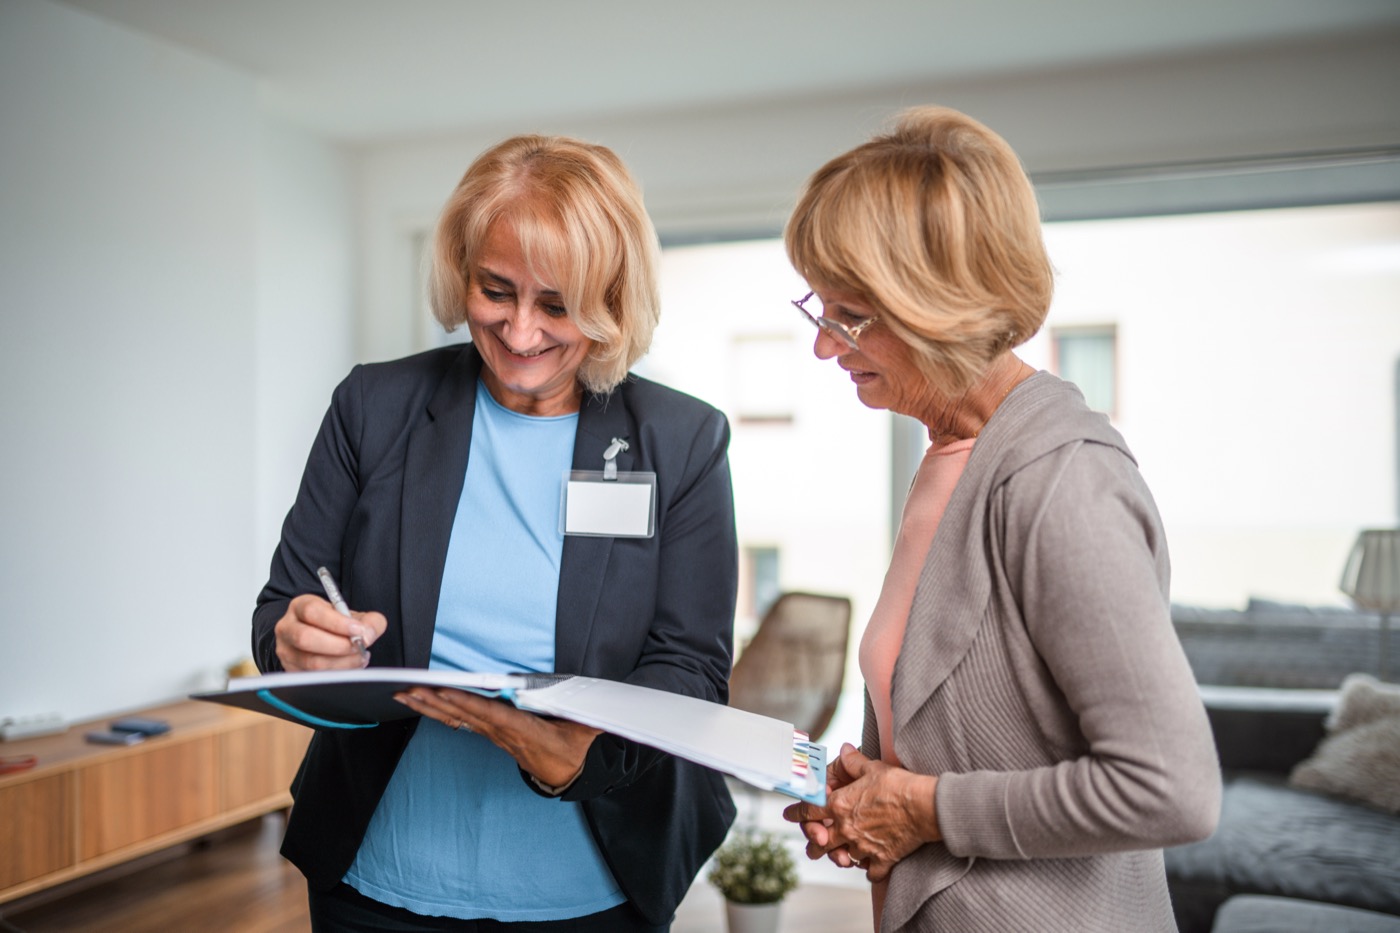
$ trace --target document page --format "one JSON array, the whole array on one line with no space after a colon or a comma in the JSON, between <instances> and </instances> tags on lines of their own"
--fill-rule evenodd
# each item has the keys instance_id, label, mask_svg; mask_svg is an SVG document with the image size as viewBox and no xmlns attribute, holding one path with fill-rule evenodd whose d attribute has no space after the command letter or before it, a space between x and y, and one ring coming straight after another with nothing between
<instances>
[{"instance_id":1,"label":"document page","mask_svg":"<svg viewBox=\"0 0 1400 933\"><path fill-rule=\"evenodd\" d=\"M726 772L741 769L763 777L771 787L792 780L793 727L788 723L699 699L638 686L588 678L574 678L546 688L519 691L515 702L523 709L555 715L622 735Z\"/></svg>"}]
</instances>

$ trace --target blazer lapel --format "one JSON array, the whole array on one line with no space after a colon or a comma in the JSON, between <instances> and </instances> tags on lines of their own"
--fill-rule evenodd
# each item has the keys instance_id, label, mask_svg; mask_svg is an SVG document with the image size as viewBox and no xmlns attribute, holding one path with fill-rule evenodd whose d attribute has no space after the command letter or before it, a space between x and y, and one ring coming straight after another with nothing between
<instances>
[{"instance_id":1,"label":"blazer lapel","mask_svg":"<svg viewBox=\"0 0 1400 933\"><path fill-rule=\"evenodd\" d=\"M428 667L447 549L466 473L481 360L474 348L466 348L442 381L427 406L427 419L411 432L406 449L402 496L400 568L404 664L411 667Z\"/></svg>"},{"instance_id":2,"label":"blazer lapel","mask_svg":"<svg viewBox=\"0 0 1400 933\"><path fill-rule=\"evenodd\" d=\"M564 538L556 615L556 671L589 674L584 668L585 653L601 597L606 568L614 538L569 535ZM603 454L614 438L623 438L634 444L637 439L630 436L629 420L621 391L604 396L587 393L580 412L573 458L573 470L602 471ZM616 459L618 469L623 472L633 469L636 459L635 445L632 450L619 452Z\"/></svg>"}]
</instances>

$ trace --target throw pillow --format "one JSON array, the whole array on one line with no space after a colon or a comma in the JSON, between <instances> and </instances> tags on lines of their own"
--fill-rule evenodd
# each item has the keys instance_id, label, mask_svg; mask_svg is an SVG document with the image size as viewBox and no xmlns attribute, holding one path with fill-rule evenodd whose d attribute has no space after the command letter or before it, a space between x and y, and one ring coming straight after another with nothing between
<instances>
[{"instance_id":1,"label":"throw pillow","mask_svg":"<svg viewBox=\"0 0 1400 933\"><path fill-rule=\"evenodd\" d=\"M1338 702L1326 724L1328 733L1311 757L1297 765L1290 774L1289 783L1296 787L1350 798L1391 813L1400 814L1400 686L1382 683L1369 675L1353 674L1343 682Z\"/></svg>"}]
</instances>

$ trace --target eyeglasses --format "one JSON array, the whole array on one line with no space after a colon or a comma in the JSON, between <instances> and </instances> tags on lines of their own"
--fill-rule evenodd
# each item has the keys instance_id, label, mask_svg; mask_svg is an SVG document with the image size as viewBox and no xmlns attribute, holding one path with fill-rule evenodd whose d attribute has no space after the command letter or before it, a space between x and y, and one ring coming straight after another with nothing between
<instances>
[{"instance_id":1,"label":"eyeglasses","mask_svg":"<svg viewBox=\"0 0 1400 933\"><path fill-rule=\"evenodd\" d=\"M854 350L859 349L858 336L878 320L877 316L869 317L852 326L848 326L823 315L814 315L804 305L815 296L815 292L810 292L801 299L792 301L793 305L801 312L803 316L815 326L824 331Z\"/></svg>"}]
</instances>

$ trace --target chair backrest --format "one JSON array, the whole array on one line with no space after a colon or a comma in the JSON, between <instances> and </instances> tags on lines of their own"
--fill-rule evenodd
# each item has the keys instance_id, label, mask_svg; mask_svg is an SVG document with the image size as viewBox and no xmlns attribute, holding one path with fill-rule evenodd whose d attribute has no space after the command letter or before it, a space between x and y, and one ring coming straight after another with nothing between
<instances>
[{"instance_id":1,"label":"chair backrest","mask_svg":"<svg viewBox=\"0 0 1400 933\"><path fill-rule=\"evenodd\" d=\"M792 723L816 741L829 725L839 700L845 671L852 603L847 597L793 592L781 594L765 614L754 636L738 657L730 678L730 705Z\"/></svg>"}]
</instances>

